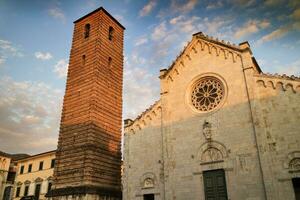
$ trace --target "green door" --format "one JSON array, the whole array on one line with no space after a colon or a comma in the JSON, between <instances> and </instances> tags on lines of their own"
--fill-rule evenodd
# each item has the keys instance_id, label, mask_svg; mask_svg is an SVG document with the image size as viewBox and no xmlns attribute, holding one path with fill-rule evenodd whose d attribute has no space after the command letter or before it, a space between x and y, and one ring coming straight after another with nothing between
<instances>
[{"instance_id":1,"label":"green door","mask_svg":"<svg viewBox=\"0 0 300 200\"><path fill-rule=\"evenodd\" d=\"M220 169L222 170L218 170L204 171L203 174L204 185L205 197L206 200L227 200L227 192L225 176L224 170Z\"/></svg>"}]
</instances>

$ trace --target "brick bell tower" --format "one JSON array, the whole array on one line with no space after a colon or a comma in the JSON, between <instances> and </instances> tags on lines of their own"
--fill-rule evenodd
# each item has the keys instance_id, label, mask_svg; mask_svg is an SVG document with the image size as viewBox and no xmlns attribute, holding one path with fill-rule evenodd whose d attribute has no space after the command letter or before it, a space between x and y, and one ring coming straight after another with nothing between
<instances>
[{"instance_id":1,"label":"brick bell tower","mask_svg":"<svg viewBox=\"0 0 300 200\"><path fill-rule=\"evenodd\" d=\"M46 196L51 199L95 199L99 200L104 199L121 199L121 153L120 149L121 141L122 111L123 44L123 37L125 28L102 7L96 10L75 21L69 65L66 88L63 105L58 144L56 156L56 164L54 172L54 184L51 191L48 192Z\"/></svg>"}]
</instances>

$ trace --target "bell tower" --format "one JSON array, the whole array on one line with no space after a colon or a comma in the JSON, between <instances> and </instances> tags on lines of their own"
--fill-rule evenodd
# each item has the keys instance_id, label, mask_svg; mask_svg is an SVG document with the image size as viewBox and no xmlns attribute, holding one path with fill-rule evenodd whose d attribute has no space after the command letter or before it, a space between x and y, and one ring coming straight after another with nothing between
<instances>
[{"instance_id":1,"label":"bell tower","mask_svg":"<svg viewBox=\"0 0 300 200\"><path fill-rule=\"evenodd\" d=\"M122 109L123 45L124 27L102 7L82 17L74 22L74 28L72 46L70 54L69 66L61 119L60 129L54 174L54 187L46 196L51 199L77 199L78 197L86 199L121 199L121 153L120 149L121 143Z\"/></svg>"}]
</instances>

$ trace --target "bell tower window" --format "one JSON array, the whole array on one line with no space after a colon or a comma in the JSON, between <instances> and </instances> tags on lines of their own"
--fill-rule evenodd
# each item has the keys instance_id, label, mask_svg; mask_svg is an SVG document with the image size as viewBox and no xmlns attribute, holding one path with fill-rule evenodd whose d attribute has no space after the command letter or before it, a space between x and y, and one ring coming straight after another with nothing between
<instances>
[{"instance_id":1,"label":"bell tower window","mask_svg":"<svg viewBox=\"0 0 300 200\"><path fill-rule=\"evenodd\" d=\"M114 28L110 26L109 29L109 33L108 38L109 40L113 40L114 34Z\"/></svg>"},{"instance_id":2,"label":"bell tower window","mask_svg":"<svg viewBox=\"0 0 300 200\"><path fill-rule=\"evenodd\" d=\"M90 33L90 24L86 24L85 26L84 33L84 38L88 38Z\"/></svg>"}]
</instances>

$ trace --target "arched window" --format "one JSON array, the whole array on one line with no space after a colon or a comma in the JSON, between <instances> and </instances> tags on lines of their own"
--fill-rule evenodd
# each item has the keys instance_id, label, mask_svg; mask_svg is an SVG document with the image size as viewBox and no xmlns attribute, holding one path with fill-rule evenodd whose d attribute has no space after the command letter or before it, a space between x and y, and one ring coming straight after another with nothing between
<instances>
[{"instance_id":1,"label":"arched window","mask_svg":"<svg viewBox=\"0 0 300 200\"><path fill-rule=\"evenodd\" d=\"M108 36L109 40L113 40L114 34L114 28L110 26L109 29L109 35Z\"/></svg>"},{"instance_id":2,"label":"arched window","mask_svg":"<svg viewBox=\"0 0 300 200\"><path fill-rule=\"evenodd\" d=\"M84 38L88 38L89 37L90 29L90 24L86 24L85 27L84 34Z\"/></svg>"}]
</instances>

